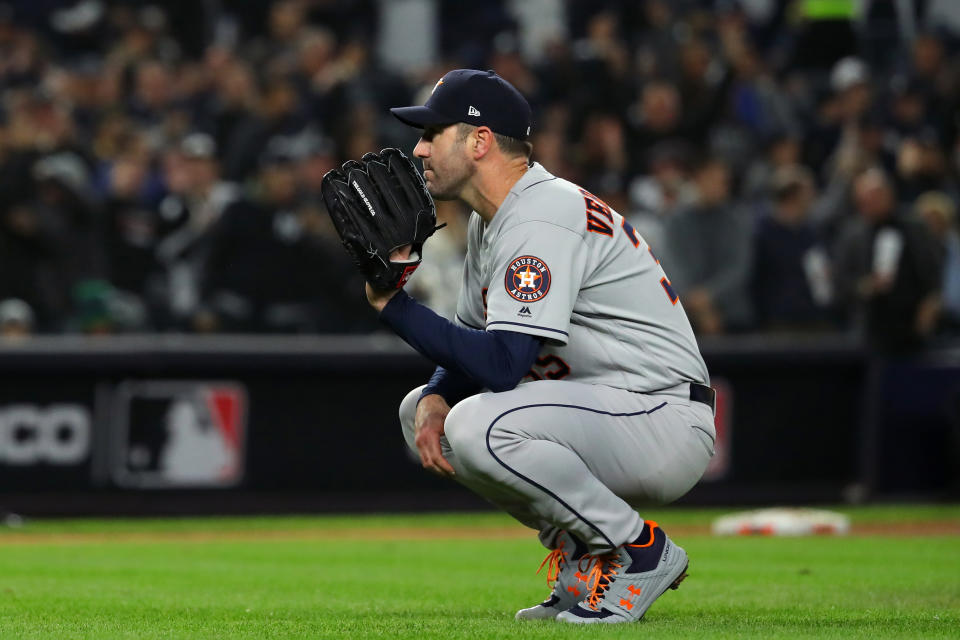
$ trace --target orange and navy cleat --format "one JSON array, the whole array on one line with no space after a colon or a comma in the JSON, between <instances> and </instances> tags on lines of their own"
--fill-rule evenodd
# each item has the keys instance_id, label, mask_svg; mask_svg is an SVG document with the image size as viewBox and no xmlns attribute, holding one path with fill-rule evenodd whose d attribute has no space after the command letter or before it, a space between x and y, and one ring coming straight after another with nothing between
<instances>
[{"instance_id":1,"label":"orange and navy cleat","mask_svg":"<svg viewBox=\"0 0 960 640\"><path fill-rule=\"evenodd\" d=\"M635 622L641 619L653 602L668 589L676 589L687 575L688 559L686 552L671 541L655 522L647 521L640 537L634 543L622 545L609 553L596 556L589 575L589 592L582 602L557 615L556 620L565 622L585 624L594 623L616 623Z\"/></svg>"},{"instance_id":2,"label":"orange and navy cleat","mask_svg":"<svg viewBox=\"0 0 960 640\"><path fill-rule=\"evenodd\" d=\"M556 538L556 547L547 556L541 564L538 573L547 566L547 584L553 589L550 597L542 603L529 608L519 610L514 617L518 620L537 619L553 619L560 613L576 605L586 597L589 591L587 586L593 558L586 553L587 547L567 532L561 531Z\"/></svg>"}]
</instances>

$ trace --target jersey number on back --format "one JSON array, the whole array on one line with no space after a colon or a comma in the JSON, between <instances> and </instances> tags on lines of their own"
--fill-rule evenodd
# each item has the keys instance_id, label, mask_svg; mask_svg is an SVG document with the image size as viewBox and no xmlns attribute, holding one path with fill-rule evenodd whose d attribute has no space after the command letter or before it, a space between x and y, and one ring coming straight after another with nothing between
<instances>
[{"instance_id":1,"label":"jersey number on back","mask_svg":"<svg viewBox=\"0 0 960 640\"><path fill-rule=\"evenodd\" d=\"M590 192L580 188L579 192L583 195L586 205L587 231L613 237L614 218L609 206ZM636 247L640 247L640 239L633 227L623 218L621 226L628 240ZM679 298L670 281L664 275L660 282L672 304L676 304ZM659 261L648 246L648 250L651 256L659 266Z\"/></svg>"},{"instance_id":2,"label":"jersey number on back","mask_svg":"<svg viewBox=\"0 0 960 640\"><path fill-rule=\"evenodd\" d=\"M561 358L552 354L537 358L535 365L540 367L543 373L539 373L532 368L525 374L535 380L542 380L545 378L551 380L559 380L567 377L571 372L569 365Z\"/></svg>"}]
</instances>

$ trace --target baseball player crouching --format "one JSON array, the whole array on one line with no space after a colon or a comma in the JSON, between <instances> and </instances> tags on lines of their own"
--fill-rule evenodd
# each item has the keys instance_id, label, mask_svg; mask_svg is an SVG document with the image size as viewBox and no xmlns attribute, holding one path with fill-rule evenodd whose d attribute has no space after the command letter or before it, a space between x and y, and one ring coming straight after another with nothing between
<instances>
[{"instance_id":1,"label":"baseball player crouching","mask_svg":"<svg viewBox=\"0 0 960 640\"><path fill-rule=\"evenodd\" d=\"M460 199L472 208L463 280L454 323L435 314L401 290L367 285L368 300L389 327L438 366L429 383L410 392L399 407L403 436L427 469L458 481L533 529L550 552L545 562L553 592L544 602L517 612L516 619L554 618L567 623L637 622L660 595L686 578L688 556L655 522L642 519L631 505L673 501L688 492L700 478L714 450L714 392L684 309L652 250L624 218L596 196L530 162L531 109L521 93L493 72L458 69L444 75L424 105L390 109L399 120L424 131L412 154L422 160L426 190L437 200ZM408 248L393 259L407 259Z\"/></svg>"}]
</instances>

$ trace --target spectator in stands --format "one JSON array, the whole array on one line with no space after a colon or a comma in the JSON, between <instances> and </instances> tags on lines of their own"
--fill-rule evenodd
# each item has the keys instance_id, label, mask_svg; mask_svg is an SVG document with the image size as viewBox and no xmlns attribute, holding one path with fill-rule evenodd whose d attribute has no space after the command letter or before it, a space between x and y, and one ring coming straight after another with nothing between
<instances>
[{"instance_id":1,"label":"spectator in stands","mask_svg":"<svg viewBox=\"0 0 960 640\"><path fill-rule=\"evenodd\" d=\"M860 172L867 166L861 163L855 169L847 170L848 165L860 157L861 130L864 124L871 123L876 120L876 114L872 112L874 95L870 69L862 60L851 56L839 60L833 65L829 78L829 90L819 91L815 112L807 125L808 130L805 141L804 158L809 166L817 168L827 165L826 179L832 178L835 170L845 171L850 174Z\"/></svg>"},{"instance_id":2,"label":"spectator in stands","mask_svg":"<svg viewBox=\"0 0 960 640\"><path fill-rule=\"evenodd\" d=\"M87 278L99 276L102 272L98 225L98 204L92 193L89 170L82 156L57 144L50 153L39 153L39 149L26 147L18 150L6 159L3 178L10 186L3 194L5 203L0 214L0 298L13 297L24 300L36 313L38 327L42 330L60 330L69 311L70 289ZM54 142L60 135L51 130L51 138L38 136L33 143ZM54 122L61 122L61 114L55 117Z\"/></svg>"},{"instance_id":3,"label":"spectator in stands","mask_svg":"<svg viewBox=\"0 0 960 640\"><path fill-rule=\"evenodd\" d=\"M217 148L222 153L236 144L235 140L241 139L259 127L258 107L261 99L256 77L250 64L234 56L229 51L214 46L208 51L205 59L207 72L212 78L212 92L206 105L205 119L209 122L209 131L213 135ZM245 177L246 159L235 158L225 153L229 160L223 168L224 177L230 180L241 180Z\"/></svg>"},{"instance_id":4,"label":"spectator in stands","mask_svg":"<svg viewBox=\"0 0 960 640\"><path fill-rule=\"evenodd\" d=\"M918 198L914 207L915 214L924 222L937 244L942 254L943 269L942 276L942 326L950 333L955 334L960 333L960 232L958 232L955 199L942 192L928 192Z\"/></svg>"},{"instance_id":5,"label":"spectator in stands","mask_svg":"<svg viewBox=\"0 0 960 640\"><path fill-rule=\"evenodd\" d=\"M338 168L340 164L337 160L336 147L333 140L319 135L303 136L292 141L285 141L293 154L298 158L297 167L298 174L297 178L300 189L301 197L316 203L322 203L322 195L321 191L323 178L328 171Z\"/></svg>"},{"instance_id":6,"label":"spectator in stands","mask_svg":"<svg viewBox=\"0 0 960 640\"><path fill-rule=\"evenodd\" d=\"M195 133L184 138L180 145L179 158L187 178L186 189L182 195L184 208L184 224L197 232L202 232L210 227L219 217L227 205L237 199L239 192L237 184L221 179L220 164L217 159L217 149L214 139L206 133Z\"/></svg>"},{"instance_id":7,"label":"spectator in stands","mask_svg":"<svg viewBox=\"0 0 960 640\"><path fill-rule=\"evenodd\" d=\"M146 295L149 278L157 272L160 266L156 254L157 246L166 234L174 228L178 220L167 220L160 215L158 208L161 192L159 177L151 166L150 152L132 145L108 163L103 163L104 187L103 241L109 281L117 288L140 297Z\"/></svg>"},{"instance_id":8,"label":"spectator in stands","mask_svg":"<svg viewBox=\"0 0 960 640\"><path fill-rule=\"evenodd\" d=\"M696 197L695 189L691 183L689 166L693 151L680 141L668 141L656 145L651 149L648 163L650 174L643 176L639 176L630 184L629 197L630 203L628 216L630 222L652 248L664 247L665 226L669 218L678 210L692 204Z\"/></svg>"},{"instance_id":9,"label":"spectator in stands","mask_svg":"<svg viewBox=\"0 0 960 640\"><path fill-rule=\"evenodd\" d=\"M311 107L311 112L315 115L321 117L332 115L327 109L328 105L322 104L326 95L340 80L344 72L339 61L335 56L337 41L333 33L322 29L303 30L298 40L297 59L297 66L291 75L302 96L314 103Z\"/></svg>"},{"instance_id":10,"label":"spectator in stands","mask_svg":"<svg viewBox=\"0 0 960 640\"><path fill-rule=\"evenodd\" d=\"M35 319L33 311L29 305L22 300L14 298L0 300L0 340L14 340L26 337L33 333Z\"/></svg>"},{"instance_id":11,"label":"spectator in stands","mask_svg":"<svg viewBox=\"0 0 960 640\"><path fill-rule=\"evenodd\" d=\"M92 193L90 171L82 157L72 151L61 151L40 158L33 166L33 178L35 182L35 200L32 204L48 234L49 239L55 243L61 272L68 287L84 279L99 277L105 272L100 249L99 204Z\"/></svg>"},{"instance_id":12,"label":"spectator in stands","mask_svg":"<svg viewBox=\"0 0 960 640\"><path fill-rule=\"evenodd\" d=\"M256 117L244 117L233 130L232 136L220 154L225 176L232 180L244 180L257 170L257 160L263 152L269 140L276 136L293 136L306 132L309 124L304 106L300 103L300 96L293 82L283 77L269 77L265 84Z\"/></svg>"},{"instance_id":13,"label":"spectator in stands","mask_svg":"<svg viewBox=\"0 0 960 640\"><path fill-rule=\"evenodd\" d=\"M724 105L733 76L714 56L707 42L699 38L695 38L679 46L680 61L679 90L686 117L695 122L714 123Z\"/></svg>"},{"instance_id":14,"label":"spectator in stands","mask_svg":"<svg viewBox=\"0 0 960 640\"><path fill-rule=\"evenodd\" d=\"M145 60L137 65L134 72L134 90L128 105L128 114L140 128L147 131L158 143L163 142L162 130L165 119L174 99L173 90L175 83L174 71L161 61L155 60Z\"/></svg>"},{"instance_id":15,"label":"spectator in stands","mask_svg":"<svg viewBox=\"0 0 960 640\"><path fill-rule=\"evenodd\" d=\"M214 139L206 134L197 133L187 136L176 150L171 150L165 157L165 177L171 193L160 203L159 212L168 230L155 249L161 272L150 292L150 302L158 315L161 326L184 328L192 326L200 304L200 286L214 227L228 206L237 200L240 194L237 185L221 180Z\"/></svg>"},{"instance_id":16,"label":"spectator in stands","mask_svg":"<svg viewBox=\"0 0 960 640\"><path fill-rule=\"evenodd\" d=\"M757 327L762 330L783 331L824 329L827 321L825 310L832 300L832 286L826 251L819 245L817 233L809 217L815 196L815 187L812 173L803 166L783 166L774 174L770 188L772 199L766 214L758 219L754 236L753 261L751 272L751 292Z\"/></svg>"},{"instance_id":17,"label":"spectator in stands","mask_svg":"<svg viewBox=\"0 0 960 640\"><path fill-rule=\"evenodd\" d=\"M578 74L583 86L605 93L605 104L614 112L622 113L628 104L630 80L629 73L629 53L624 41L621 25L615 12L598 7L596 11L586 20L584 36L576 41Z\"/></svg>"},{"instance_id":18,"label":"spectator in stands","mask_svg":"<svg viewBox=\"0 0 960 640\"><path fill-rule=\"evenodd\" d=\"M854 179L869 168L877 166L886 171L894 172L896 165L896 159L884 145L884 131L880 114L874 111L854 121L845 123L838 143L831 154L822 165L822 178L827 185L812 215L822 234L831 240L830 250L840 236L855 205L852 201Z\"/></svg>"},{"instance_id":19,"label":"spectator in stands","mask_svg":"<svg viewBox=\"0 0 960 640\"><path fill-rule=\"evenodd\" d=\"M553 102L549 108L545 108L531 134L531 141L534 146L534 154L533 159L541 164L555 175L572 181L580 179L578 158L570 152L568 140L572 114L569 103L561 102Z\"/></svg>"},{"instance_id":20,"label":"spectator in stands","mask_svg":"<svg viewBox=\"0 0 960 640\"><path fill-rule=\"evenodd\" d=\"M634 105L629 140L629 148L631 152L631 170L635 173L644 173L646 168L644 155L650 147L658 143L677 138L689 138L682 122L682 106L680 93L674 84L664 81L650 81L643 87L638 102Z\"/></svg>"},{"instance_id":21,"label":"spectator in stands","mask_svg":"<svg viewBox=\"0 0 960 640\"><path fill-rule=\"evenodd\" d=\"M68 310L67 288L57 267L58 249L55 239L48 231L36 208L29 203L19 202L6 205L0 212L0 299L15 298L22 300L32 309L35 315L37 329L43 331L59 331L63 329L63 321Z\"/></svg>"},{"instance_id":22,"label":"spectator in stands","mask_svg":"<svg viewBox=\"0 0 960 640\"><path fill-rule=\"evenodd\" d=\"M268 32L265 37L256 39L251 43L249 54L254 64L267 70L269 76L286 77L293 73L296 67L299 39L307 25L307 5L297 0L280 0L269 4L267 24Z\"/></svg>"},{"instance_id":23,"label":"spectator in stands","mask_svg":"<svg viewBox=\"0 0 960 640\"><path fill-rule=\"evenodd\" d=\"M630 208L632 212L650 214L665 218L670 216L678 207L691 204L694 194L689 182L691 158L695 155L693 149L679 139L658 144L650 149L647 162L650 170L649 174L639 176L630 184Z\"/></svg>"},{"instance_id":24,"label":"spectator in stands","mask_svg":"<svg viewBox=\"0 0 960 640\"><path fill-rule=\"evenodd\" d=\"M934 118L936 114L932 111L928 100L930 96L921 82L903 75L890 79L890 93L887 103L887 117L886 128L892 144L896 145L905 137L914 137L922 135L928 130L935 134L938 123Z\"/></svg>"},{"instance_id":25,"label":"spectator in stands","mask_svg":"<svg viewBox=\"0 0 960 640\"><path fill-rule=\"evenodd\" d=\"M361 299L362 283L347 256L330 235L315 232L321 225L315 220L324 213L313 203L300 199L301 186L298 180L298 157L292 153L287 139L277 138L270 142L261 162L256 197L242 199L230 205L213 229L203 271L203 306L194 318L194 329L204 331L279 332L341 332L370 330L372 326Z\"/></svg>"},{"instance_id":26,"label":"spectator in stands","mask_svg":"<svg viewBox=\"0 0 960 640\"><path fill-rule=\"evenodd\" d=\"M938 135L949 140L953 139L957 132L957 124L952 117L960 99L958 92L960 81L955 64L950 64L943 38L935 32L927 31L918 34L913 41L910 55L902 74L895 74L897 86L912 96L919 96L924 102L924 120L937 128Z\"/></svg>"},{"instance_id":27,"label":"spectator in stands","mask_svg":"<svg viewBox=\"0 0 960 640\"><path fill-rule=\"evenodd\" d=\"M724 143L725 157L737 167L746 167L758 143L773 132L795 129L797 124L790 102L779 85L774 81L762 58L761 54L752 43L744 28L738 28L725 20L725 26L721 31L724 53L732 68L728 99L729 119L728 127L734 128L736 134L726 136ZM719 151L716 139L713 147ZM720 128L725 129L724 123L718 123Z\"/></svg>"},{"instance_id":28,"label":"spectator in stands","mask_svg":"<svg viewBox=\"0 0 960 640\"><path fill-rule=\"evenodd\" d=\"M702 334L715 334L746 329L751 323L751 312L747 286L751 255L751 231L749 217L731 197L731 176L727 166L714 157L702 162L694 172L693 180L696 186L696 203L679 211L667 221L662 261L697 331Z\"/></svg>"},{"instance_id":29,"label":"spectator in stands","mask_svg":"<svg viewBox=\"0 0 960 640\"><path fill-rule=\"evenodd\" d=\"M763 153L758 155L748 167L741 186L741 191L743 198L749 201L763 200L768 196L775 176L781 168L794 167L801 162L801 153L802 149L799 133L787 130L777 130L769 133L762 142Z\"/></svg>"},{"instance_id":30,"label":"spectator in stands","mask_svg":"<svg viewBox=\"0 0 960 640\"><path fill-rule=\"evenodd\" d=\"M937 190L952 192L956 198L957 193L948 177L947 171L948 165L939 141L931 129L918 136L904 139L898 147L896 172L898 197L902 203L912 203L922 194L928 191Z\"/></svg>"},{"instance_id":31,"label":"spectator in stands","mask_svg":"<svg viewBox=\"0 0 960 640\"><path fill-rule=\"evenodd\" d=\"M602 112L594 112L587 117L578 146L580 164L587 169L582 176L584 187L605 201L616 210L627 211L627 204L623 200L627 176L627 150L623 123L616 115Z\"/></svg>"},{"instance_id":32,"label":"spectator in stands","mask_svg":"<svg viewBox=\"0 0 960 640\"><path fill-rule=\"evenodd\" d=\"M899 213L893 185L888 175L879 168L871 168L860 174L853 183L853 196L858 216L848 221L838 245L836 276L836 289L841 299L847 303L849 316L854 327L863 330L870 343L884 351L896 353L916 348L935 330L938 317L942 267L941 255L923 224Z\"/></svg>"},{"instance_id":33,"label":"spectator in stands","mask_svg":"<svg viewBox=\"0 0 960 640\"><path fill-rule=\"evenodd\" d=\"M830 76L830 84L838 99L839 104L840 118L841 122L854 122L865 115L873 104L873 87L870 68L864 61L852 56L841 59L833 66Z\"/></svg>"}]
</instances>

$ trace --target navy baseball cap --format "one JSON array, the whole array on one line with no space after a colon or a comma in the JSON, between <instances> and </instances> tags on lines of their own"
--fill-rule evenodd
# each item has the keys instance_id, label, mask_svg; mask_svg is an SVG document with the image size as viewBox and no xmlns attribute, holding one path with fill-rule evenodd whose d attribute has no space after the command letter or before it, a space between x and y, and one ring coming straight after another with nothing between
<instances>
[{"instance_id":1,"label":"navy baseball cap","mask_svg":"<svg viewBox=\"0 0 960 640\"><path fill-rule=\"evenodd\" d=\"M406 124L417 128L461 122L476 126L486 126L496 133L522 140L528 139L531 127L531 108L519 91L492 70L482 71L467 69L457 69L449 72L436 84L430 96L423 106L396 107L390 109L392 114Z\"/></svg>"}]
</instances>

